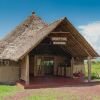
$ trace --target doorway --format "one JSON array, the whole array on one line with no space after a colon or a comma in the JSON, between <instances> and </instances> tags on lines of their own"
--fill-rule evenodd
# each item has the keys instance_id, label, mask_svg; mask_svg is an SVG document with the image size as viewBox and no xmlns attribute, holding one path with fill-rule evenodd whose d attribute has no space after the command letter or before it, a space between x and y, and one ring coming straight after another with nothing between
<instances>
[{"instance_id":1,"label":"doorway","mask_svg":"<svg viewBox=\"0 0 100 100\"><path fill-rule=\"evenodd\" d=\"M40 76L53 75L54 69L54 58L50 56L36 56L35 59L34 74L34 76Z\"/></svg>"},{"instance_id":2,"label":"doorway","mask_svg":"<svg viewBox=\"0 0 100 100\"><path fill-rule=\"evenodd\" d=\"M43 65L44 67L44 74L47 75L53 75L54 69L54 59L50 57L44 57Z\"/></svg>"}]
</instances>

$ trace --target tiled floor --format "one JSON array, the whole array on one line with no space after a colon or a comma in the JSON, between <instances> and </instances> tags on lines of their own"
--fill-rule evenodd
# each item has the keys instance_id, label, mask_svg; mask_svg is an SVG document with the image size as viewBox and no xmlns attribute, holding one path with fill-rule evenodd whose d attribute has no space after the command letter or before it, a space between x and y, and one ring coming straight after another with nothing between
<instances>
[{"instance_id":1,"label":"tiled floor","mask_svg":"<svg viewBox=\"0 0 100 100\"><path fill-rule=\"evenodd\" d=\"M19 83L24 86L24 88L32 89L41 88L47 88L51 87L49 88L56 87L60 87L68 85L74 85L83 83L83 81L82 80L69 78L63 77L51 76L48 76L44 77L37 77L33 78L35 77L32 78L31 76L30 83L29 85L24 84L26 83L22 81L20 82Z\"/></svg>"}]
</instances>

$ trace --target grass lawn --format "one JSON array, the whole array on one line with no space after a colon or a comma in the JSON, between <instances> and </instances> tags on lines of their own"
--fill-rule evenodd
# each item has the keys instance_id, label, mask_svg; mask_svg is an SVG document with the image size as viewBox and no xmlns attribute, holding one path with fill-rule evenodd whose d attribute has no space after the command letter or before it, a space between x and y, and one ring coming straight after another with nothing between
<instances>
[{"instance_id":1,"label":"grass lawn","mask_svg":"<svg viewBox=\"0 0 100 100\"><path fill-rule=\"evenodd\" d=\"M57 91L53 89L49 89L48 87L48 89L44 89L30 90L24 90L19 88L15 86L12 86L0 85L0 100L4 100L5 97L7 100L7 96L9 99L9 95L11 97L15 96L19 91L19 95L21 95L20 92L24 92L24 93L28 91L30 92L30 95L27 95L21 99L20 97L20 100L69 100L68 98L70 98L70 100L75 100L80 100L80 97L76 96L75 94L69 93L64 92L64 93L60 91Z\"/></svg>"},{"instance_id":2,"label":"grass lawn","mask_svg":"<svg viewBox=\"0 0 100 100\"><path fill-rule=\"evenodd\" d=\"M2 99L5 98L7 96L11 96L17 93L15 92L19 92L21 89L15 86L2 85L0 85L0 100L4 100Z\"/></svg>"},{"instance_id":3,"label":"grass lawn","mask_svg":"<svg viewBox=\"0 0 100 100\"><path fill-rule=\"evenodd\" d=\"M76 86L71 86L73 87L67 86L67 87L51 88L47 88L35 89L31 89L27 90L21 89L15 86L0 86L0 100L100 100L100 97L98 92L100 92L100 89L95 95L94 92L95 94L94 88L91 94L91 89L92 87ZM98 87L95 87L95 89L98 89ZM7 99L4 99L5 98Z\"/></svg>"}]
</instances>

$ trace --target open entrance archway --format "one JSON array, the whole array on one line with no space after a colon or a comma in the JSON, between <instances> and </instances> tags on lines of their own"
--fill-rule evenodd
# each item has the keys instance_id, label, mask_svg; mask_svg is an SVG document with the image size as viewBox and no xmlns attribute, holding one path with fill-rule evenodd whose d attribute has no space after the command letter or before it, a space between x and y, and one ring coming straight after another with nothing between
<instances>
[{"instance_id":1,"label":"open entrance archway","mask_svg":"<svg viewBox=\"0 0 100 100\"><path fill-rule=\"evenodd\" d=\"M44 35L39 31L42 34L37 33L36 35L35 33L36 40L35 37L33 42L37 40L38 38L38 41L33 45L35 46L31 48L27 54L29 57L29 75L30 73L33 77L44 76L45 76L47 72L47 70L49 71L51 72L47 74L52 74L57 76L72 77L73 77L73 73L80 72L80 71L84 73L84 62L83 62L87 57L95 54L95 52L90 54L89 50L91 49L93 51L92 49L85 46L84 44L88 44L83 42L84 38L79 34L78 33L67 20L66 18L57 24L55 24L56 22L52 24L48 27L48 31L44 30L43 31ZM50 68L53 68L53 74L52 71L48 68L46 71L45 67L44 62L46 63L48 62L44 60L46 56L47 57L52 57L54 58L53 63L54 61L54 66ZM89 61L89 67L90 65L90 59ZM90 69L89 72L90 74ZM54 26L52 25L54 24ZM47 31L47 35L46 33ZM50 31L49 29L50 28ZM90 77L89 78L90 80Z\"/></svg>"}]
</instances>

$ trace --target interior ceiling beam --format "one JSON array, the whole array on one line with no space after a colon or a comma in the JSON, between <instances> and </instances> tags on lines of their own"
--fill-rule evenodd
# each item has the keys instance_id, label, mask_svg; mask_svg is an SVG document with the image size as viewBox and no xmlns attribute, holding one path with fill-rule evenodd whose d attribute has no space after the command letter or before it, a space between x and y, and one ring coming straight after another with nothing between
<instances>
[{"instance_id":1,"label":"interior ceiling beam","mask_svg":"<svg viewBox=\"0 0 100 100\"><path fill-rule=\"evenodd\" d=\"M64 26L63 28L65 31L54 31L50 33L53 33L52 36L56 36L56 35L59 35L57 33L63 33L61 35L66 36L67 38L69 39L69 38L72 38L72 39L70 39L70 42L73 42L71 43L73 45L72 47L70 46L69 47L71 47L71 48L69 48L70 50L69 51L73 52L74 51L75 52L75 56L77 52L77 55L81 55L82 56L82 54L84 54L85 53L88 54L88 52L86 50L83 49L83 47L80 45L80 43L75 39L72 34L68 34L71 33L69 29L66 30L66 28ZM66 45L66 48L68 49L68 46ZM75 41L77 42L75 43ZM76 48L78 49L76 50ZM66 34L66 33L68 33ZM78 44L76 45L76 44ZM59 34L60 35L60 34ZM69 37L69 38L68 38ZM72 39L73 39L73 40ZM84 51L83 50L84 50Z\"/></svg>"},{"instance_id":2,"label":"interior ceiling beam","mask_svg":"<svg viewBox=\"0 0 100 100\"><path fill-rule=\"evenodd\" d=\"M75 55L81 55L82 56L83 52L82 54L82 50L80 50L80 49L77 44L77 43L73 41L71 37L69 37L66 45L66 49L69 49L73 52L77 54Z\"/></svg>"},{"instance_id":3,"label":"interior ceiling beam","mask_svg":"<svg viewBox=\"0 0 100 100\"><path fill-rule=\"evenodd\" d=\"M89 53L87 52L87 50L85 50L85 48L83 49L83 47L80 45L80 43L78 42L78 40L75 39L72 34L68 34L71 33L70 31L65 29L65 31L54 31L50 33L53 33L53 34L51 34L51 36L58 36L58 33L60 35L61 32L61 36L63 36L68 38L68 37L71 37L73 40L69 41L72 42L73 45L73 47L69 48L70 46L69 47L66 45L66 48L69 49L68 51L70 51L71 53L74 52L74 54L73 55L79 55L81 56L85 53L88 55ZM77 42L75 43L75 41ZM77 46L76 44L78 44ZM77 47L77 50L76 50ZM74 41L73 41L74 40ZM84 50L84 51L83 51Z\"/></svg>"},{"instance_id":4,"label":"interior ceiling beam","mask_svg":"<svg viewBox=\"0 0 100 100\"><path fill-rule=\"evenodd\" d=\"M87 51L81 44L73 35L72 33L68 35L70 35L70 38L74 39L73 40L73 41L71 40L74 44L75 42L74 41L76 41L76 43L77 45L78 43L77 48L78 48L82 51L80 52L81 54L84 49L84 51L88 56L89 54Z\"/></svg>"},{"instance_id":5,"label":"interior ceiling beam","mask_svg":"<svg viewBox=\"0 0 100 100\"><path fill-rule=\"evenodd\" d=\"M65 53L70 55L71 56L73 55L67 50L63 47L61 46L59 46Z\"/></svg>"},{"instance_id":6,"label":"interior ceiling beam","mask_svg":"<svg viewBox=\"0 0 100 100\"><path fill-rule=\"evenodd\" d=\"M84 55L85 52L78 46L77 42L74 42L72 38L69 38L68 42L71 44L67 44L66 47L72 49L74 49L72 50L78 54L76 55L82 55L80 56ZM69 46L72 45L74 46Z\"/></svg>"},{"instance_id":7,"label":"interior ceiling beam","mask_svg":"<svg viewBox=\"0 0 100 100\"><path fill-rule=\"evenodd\" d=\"M80 43L81 41L78 41L77 38L75 38L76 36L75 34L76 32L74 32L72 30L74 30L72 28L70 29L70 27L68 25L66 26L66 23L65 23L65 27L63 27L65 31L66 30L66 31L69 31L71 34L70 34L71 36L80 45L78 46L83 51L84 50L84 51L87 55L90 55L90 53L87 51L86 48L83 47L81 44L81 43ZM66 28L66 27L68 27ZM80 38L78 37L80 39ZM67 30L66 29L67 29ZM74 36L75 36L75 37Z\"/></svg>"},{"instance_id":8,"label":"interior ceiling beam","mask_svg":"<svg viewBox=\"0 0 100 100\"><path fill-rule=\"evenodd\" d=\"M66 48L70 50L67 50L68 53L68 51L75 56L77 55L81 55L82 57L82 50L77 46L79 45L75 45L78 44L71 40L73 39L70 39L70 41L71 42L73 42L70 44L73 44L73 46L67 46L66 44ZM69 35L71 34L66 34L68 39L69 36L69 38L73 38ZM53 34L49 36L53 36L52 35L54 36L55 35ZM74 49L74 45L77 47L75 48ZM56 35L58 36L57 33ZM75 49L77 48L77 50ZM60 34L59 33L59 35L60 35ZM65 36L65 35L64 34L64 36ZM70 47L72 48L69 48ZM73 52L74 52L74 53L73 54Z\"/></svg>"},{"instance_id":9,"label":"interior ceiling beam","mask_svg":"<svg viewBox=\"0 0 100 100\"><path fill-rule=\"evenodd\" d=\"M87 49L91 49L92 50L94 52L92 49L93 48L89 48L88 44L87 43L83 43L81 44L82 41L84 41L84 38L83 38L78 35L81 35L76 32L77 30L76 31L72 28L74 27L70 27L68 24L67 26L65 25L70 31L72 34L73 32L73 36L77 37L76 39L76 41L78 37L78 40L78 41L80 45L82 45L84 45L80 47L83 49L84 49L84 51L88 54L86 55L93 56L89 53L92 51L89 50L89 52L85 49L87 48ZM72 23L68 23L70 24ZM83 48L83 46L84 46L84 47ZM72 26L72 25L71 25L71 26Z\"/></svg>"},{"instance_id":10,"label":"interior ceiling beam","mask_svg":"<svg viewBox=\"0 0 100 100\"><path fill-rule=\"evenodd\" d=\"M67 52L72 56L76 56L76 54L72 52L73 51L67 48L66 50L66 46L62 46L60 45L61 48L66 52Z\"/></svg>"},{"instance_id":11,"label":"interior ceiling beam","mask_svg":"<svg viewBox=\"0 0 100 100\"><path fill-rule=\"evenodd\" d=\"M50 33L56 33L58 34L61 33L65 33L66 34L71 32L68 32L64 31L66 32L62 31L55 32L57 31L53 32Z\"/></svg>"},{"instance_id":12,"label":"interior ceiling beam","mask_svg":"<svg viewBox=\"0 0 100 100\"><path fill-rule=\"evenodd\" d=\"M74 40L73 43L75 40L78 45L76 46L80 48L80 50L82 50L81 53L84 49L84 51L88 56L89 54L87 51L76 38L71 34L70 35L73 40Z\"/></svg>"},{"instance_id":13,"label":"interior ceiling beam","mask_svg":"<svg viewBox=\"0 0 100 100\"><path fill-rule=\"evenodd\" d=\"M53 34L55 33L51 34L48 36L53 37L66 37L67 39L68 35L69 34L63 34L65 33L61 34Z\"/></svg>"},{"instance_id":14,"label":"interior ceiling beam","mask_svg":"<svg viewBox=\"0 0 100 100\"><path fill-rule=\"evenodd\" d=\"M71 54L67 51L67 53L65 49L58 45L55 46L57 47L63 50L63 51L66 55L70 57L71 56L73 55Z\"/></svg>"}]
</instances>

